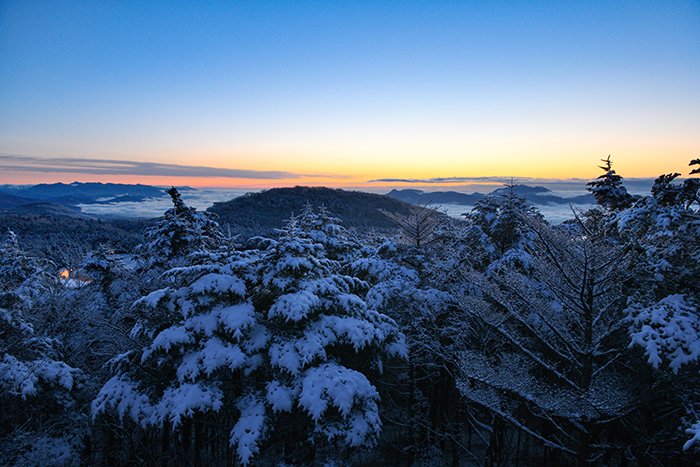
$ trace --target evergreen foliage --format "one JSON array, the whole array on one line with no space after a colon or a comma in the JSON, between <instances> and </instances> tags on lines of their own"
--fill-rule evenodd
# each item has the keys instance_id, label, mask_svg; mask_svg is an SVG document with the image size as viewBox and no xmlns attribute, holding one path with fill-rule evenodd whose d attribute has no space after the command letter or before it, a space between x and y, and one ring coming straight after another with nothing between
<instances>
[{"instance_id":1,"label":"evergreen foliage","mask_svg":"<svg viewBox=\"0 0 700 467\"><path fill-rule=\"evenodd\" d=\"M600 206L553 226L510 185L481 200L461 221L423 207L382 215L376 196L362 198L375 203L372 215L396 226L381 232L347 228L335 210L300 203L300 193L318 193L348 213L347 198L324 190L298 188L285 215L292 217L275 232L223 236L213 216L186 205L175 188L167 190L174 206L146 232L141 246L112 248L120 238L96 238L78 248L61 247L40 259L24 251L13 231L6 232L0 250L0 465L455 465L696 465L700 457L700 220L698 160L693 160L688 178L675 173L658 176L649 196L631 196L607 157L601 176L588 185ZM227 204L226 216L234 216L233 204Z\"/></svg>"},{"instance_id":2,"label":"evergreen foliage","mask_svg":"<svg viewBox=\"0 0 700 467\"><path fill-rule=\"evenodd\" d=\"M612 166L612 162L609 156L601 161L605 164L598 167L605 172L595 180L588 183L589 190L594 196L598 204L606 208L613 210L618 210L626 208L630 206L634 200L634 197L628 193L622 182L622 177L616 173Z\"/></svg>"}]
</instances>

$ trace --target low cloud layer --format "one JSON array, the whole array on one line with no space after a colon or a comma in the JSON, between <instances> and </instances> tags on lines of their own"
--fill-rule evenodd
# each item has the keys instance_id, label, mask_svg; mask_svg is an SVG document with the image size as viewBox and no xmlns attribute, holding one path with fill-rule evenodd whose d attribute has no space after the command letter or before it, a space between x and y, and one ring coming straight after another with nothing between
<instances>
[{"instance_id":1,"label":"low cloud layer","mask_svg":"<svg viewBox=\"0 0 700 467\"><path fill-rule=\"evenodd\" d=\"M303 177L313 177L316 175L300 174L283 171L266 171L218 168L202 166L195 166L149 162L85 158L46 158L31 156L9 155L0 155L0 170L22 172L61 173L70 173L104 175L168 176L175 177L216 177L270 180L279 179L291 179Z\"/></svg>"},{"instance_id":2,"label":"low cloud layer","mask_svg":"<svg viewBox=\"0 0 700 467\"><path fill-rule=\"evenodd\" d=\"M536 183L550 183L554 181L579 182L585 182L589 180L575 178L565 179L555 179L524 177L488 176L480 177L447 177L425 178L385 178L369 180L370 183L405 183L428 184L463 183L510 183L511 179L515 183L529 184Z\"/></svg>"},{"instance_id":3,"label":"low cloud layer","mask_svg":"<svg viewBox=\"0 0 700 467\"><path fill-rule=\"evenodd\" d=\"M384 178L369 180L368 183L407 183L419 185L444 184L450 183L473 184L508 184L512 182L516 184L532 185L543 185L548 187L559 186L563 187L570 186L584 186L591 179L577 178L549 178L494 176L468 177L459 176L457 177L415 178ZM654 178L625 178L623 182L627 186L636 190L648 190L651 186L653 182Z\"/></svg>"}]
</instances>

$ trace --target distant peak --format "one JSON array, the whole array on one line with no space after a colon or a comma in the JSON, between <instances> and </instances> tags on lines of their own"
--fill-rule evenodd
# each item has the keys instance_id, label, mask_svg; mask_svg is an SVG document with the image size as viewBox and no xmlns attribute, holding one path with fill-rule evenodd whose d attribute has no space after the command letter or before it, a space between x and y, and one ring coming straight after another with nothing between
<instances>
[{"instance_id":1,"label":"distant peak","mask_svg":"<svg viewBox=\"0 0 700 467\"><path fill-rule=\"evenodd\" d=\"M389 194L394 193L402 193L406 194L410 193L415 194L421 194L425 192L423 190L413 189L395 189L397 188L390 190Z\"/></svg>"}]
</instances>

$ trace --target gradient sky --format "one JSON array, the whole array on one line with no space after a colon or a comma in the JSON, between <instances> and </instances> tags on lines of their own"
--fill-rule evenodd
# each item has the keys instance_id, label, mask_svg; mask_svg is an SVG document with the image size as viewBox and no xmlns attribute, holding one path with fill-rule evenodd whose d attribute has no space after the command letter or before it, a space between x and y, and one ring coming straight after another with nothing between
<instances>
[{"instance_id":1,"label":"gradient sky","mask_svg":"<svg viewBox=\"0 0 700 467\"><path fill-rule=\"evenodd\" d=\"M87 180L190 184L196 186L268 186L294 183L356 185L378 178L413 178L503 176L587 178L597 175L597 160L611 153L619 172L628 177L648 177L671 171L686 171L688 160L700 156L700 1L559 1L555 2L473 1L317 1L235 1L217 2L139 1L49 2L1 0L0 5L0 183ZM87 170L100 160L129 161L117 170ZM61 158L43 165L42 158Z\"/></svg>"}]
</instances>

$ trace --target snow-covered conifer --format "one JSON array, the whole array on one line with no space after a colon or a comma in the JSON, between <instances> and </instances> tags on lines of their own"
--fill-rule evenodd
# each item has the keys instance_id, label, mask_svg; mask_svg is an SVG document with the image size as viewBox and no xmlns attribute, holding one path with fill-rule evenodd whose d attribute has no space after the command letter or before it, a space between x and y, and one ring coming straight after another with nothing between
<instances>
[{"instance_id":1,"label":"snow-covered conifer","mask_svg":"<svg viewBox=\"0 0 700 467\"><path fill-rule=\"evenodd\" d=\"M269 354L273 370L274 386L282 387L296 398L300 407L312 417L316 431L323 437L351 446L373 445L381 426L377 406L377 393L362 372L381 369L381 355L405 356L405 346L393 320L369 308L360 295L367 289L367 284L356 278L339 274L337 262L327 258L322 247L292 220L284 229L277 244L266 251L260 264L261 284L258 306L266 310L271 339ZM318 393L320 399L311 396ZM322 383L324 377L330 380Z\"/></svg>"},{"instance_id":2,"label":"snow-covered conifer","mask_svg":"<svg viewBox=\"0 0 700 467\"><path fill-rule=\"evenodd\" d=\"M174 186L166 190L173 203L173 207L165 212L162 220L146 231L144 242L138 249L148 267L157 266L171 267L185 264L187 255L202 249L212 250L218 247L221 242L222 238L218 223L207 213L199 211L193 207L189 206L182 200L181 195Z\"/></svg>"},{"instance_id":3,"label":"snow-covered conifer","mask_svg":"<svg viewBox=\"0 0 700 467\"><path fill-rule=\"evenodd\" d=\"M325 206L321 206L315 209L308 203L302 212L296 219L299 225L313 241L322 245L328 258L341 261L349 261L359 248L359 244L352 234L344 227L341 220L331 214Z\"/></svg>"},{"instance_id":4,"label":"snow-covered conifer","mask_svg":"<svg viewBox=\"0 0 700 467\"><path fill-rule=\"evenodd\" d=\"M198 430L197 417L212 414L230 422L227 438L241 463L248 464L261 453L266 442L283 442L290 434L317 443L317 455L323 455L322 444L351 447L372 446L381 428L378 407L378 394L370 379L381 366L381 356L405 356L405 344L393 320L369 308L355 292L367 286L359 279L337 273L338 263L326 257L325 249L293 220L280 234L279 241L259 242L268 248L263 251L250 250L197 265L174 269L168 273L178 285L154 292L139 301L139 306L151 307L151 315L134 327L133 337L145 339L144 349L119 357L117 374L103 387L93 405L94 413L115 412L144 426L160 426L163 430L176 429L190 419L190 429ZM295 450L295 443L287 444L285 450Z\"/></svg>"},{"instance_id":5,"label":"snow-covered conifer","mask_svg":"<svg viewBox=\"0 0 700 467\"><path fill-rule=\"evenodd\" d=\"M663 376L672 393L679 398L693 424L697 421L700 404L700 376L697 369L700 362L700 227L700 205L697 198L700 179L691 177L680 184L673 182L679 174L666 174L656 179L651 196L646 196L627 209L620 211L611 221L620 239L628 248L635 279L627 288L628 302L626 321L630 335L630 346L642 349L649 364L661 371L671 370L673 374ZM684 444L688 449L696 443L690 441Z\"/></svg>"},{"instance_id":6,"label":"snow-covered conifer","mask_svg":"<svg viewBox=\"0 0 700 467\"><path fill-rule=\"evenodd\" d=\"M589 190L595 198L598 204L612 210L623 209L630 206L634 202L634 197L628 193L622 182L622 177L616 173L612 166L612 162L609 156L601 161L605 164L599 167L606 173L601 175L595 180L588 183Z\"/></svg>"},{"instance_id":7,"label":"snow-covered conifer","mask_svg":"<svg viewBox=\"0 0 700 467\"><path fill-rule=\"evenodd\" d=\"M77 371L62 361L57 351L58 341L35 334L33 325L27 321L24 314L40 301L46 278L38 262L21 251L14 235L10 231L0 250L2 273L8 277L3 281L0 299L0 408L0 464L33 465L77 465L79 461L80 436L74 437L83 427L76 409L73 394L76 384ZM53 449L41 449L44 444L52 445Z\"/></svg>"},{"instance_id":8,"label":"snow-covered conifer","mask_svg":"<svg viewBox=\"0 0 700 467\"><path fill-rule=\"evenodd\" d=\"M76 387L77 370L62 362L55 349L56 344L54 340L34 335L33 326L24 320L19 309L0 308L0 413L0 465L78 465L81 440L79 435L84 426L75 406L74 391ZM44 449L40 446L49 443L56 449Z\"/></svg>"},{"instance_id":9,"label":"snow-covered conifer","mask_svg":"<svg viewBox=\"0 0 700 467\"><path fill-rule=\"evenodd\" d=\"M522 248L528 231L526 225L529 219L536 219L541 221L543 217L536 209L527 203L526 199L518 195L515 191L515 186L511 183L498 193L479 200L474 208L467 218L473 225L480 227L488 236L500 255L513 248Z\"/></svg>"},{"instance_id":10,"label":"snow-covered conifer","mask_svg":"<svg viewBox=\"0 0 700 467\"><path fill-rule=\"evenodd\" d=\"M27 254L20 247L16 236L13 231L8 231L0 245L0 294L6 295L5 300L9 300L12 296L14 300L29 301L38 298L50 283L55 281L48 270L53 266L47 261L42 261Z\"/></svg>"}]
</instances>

